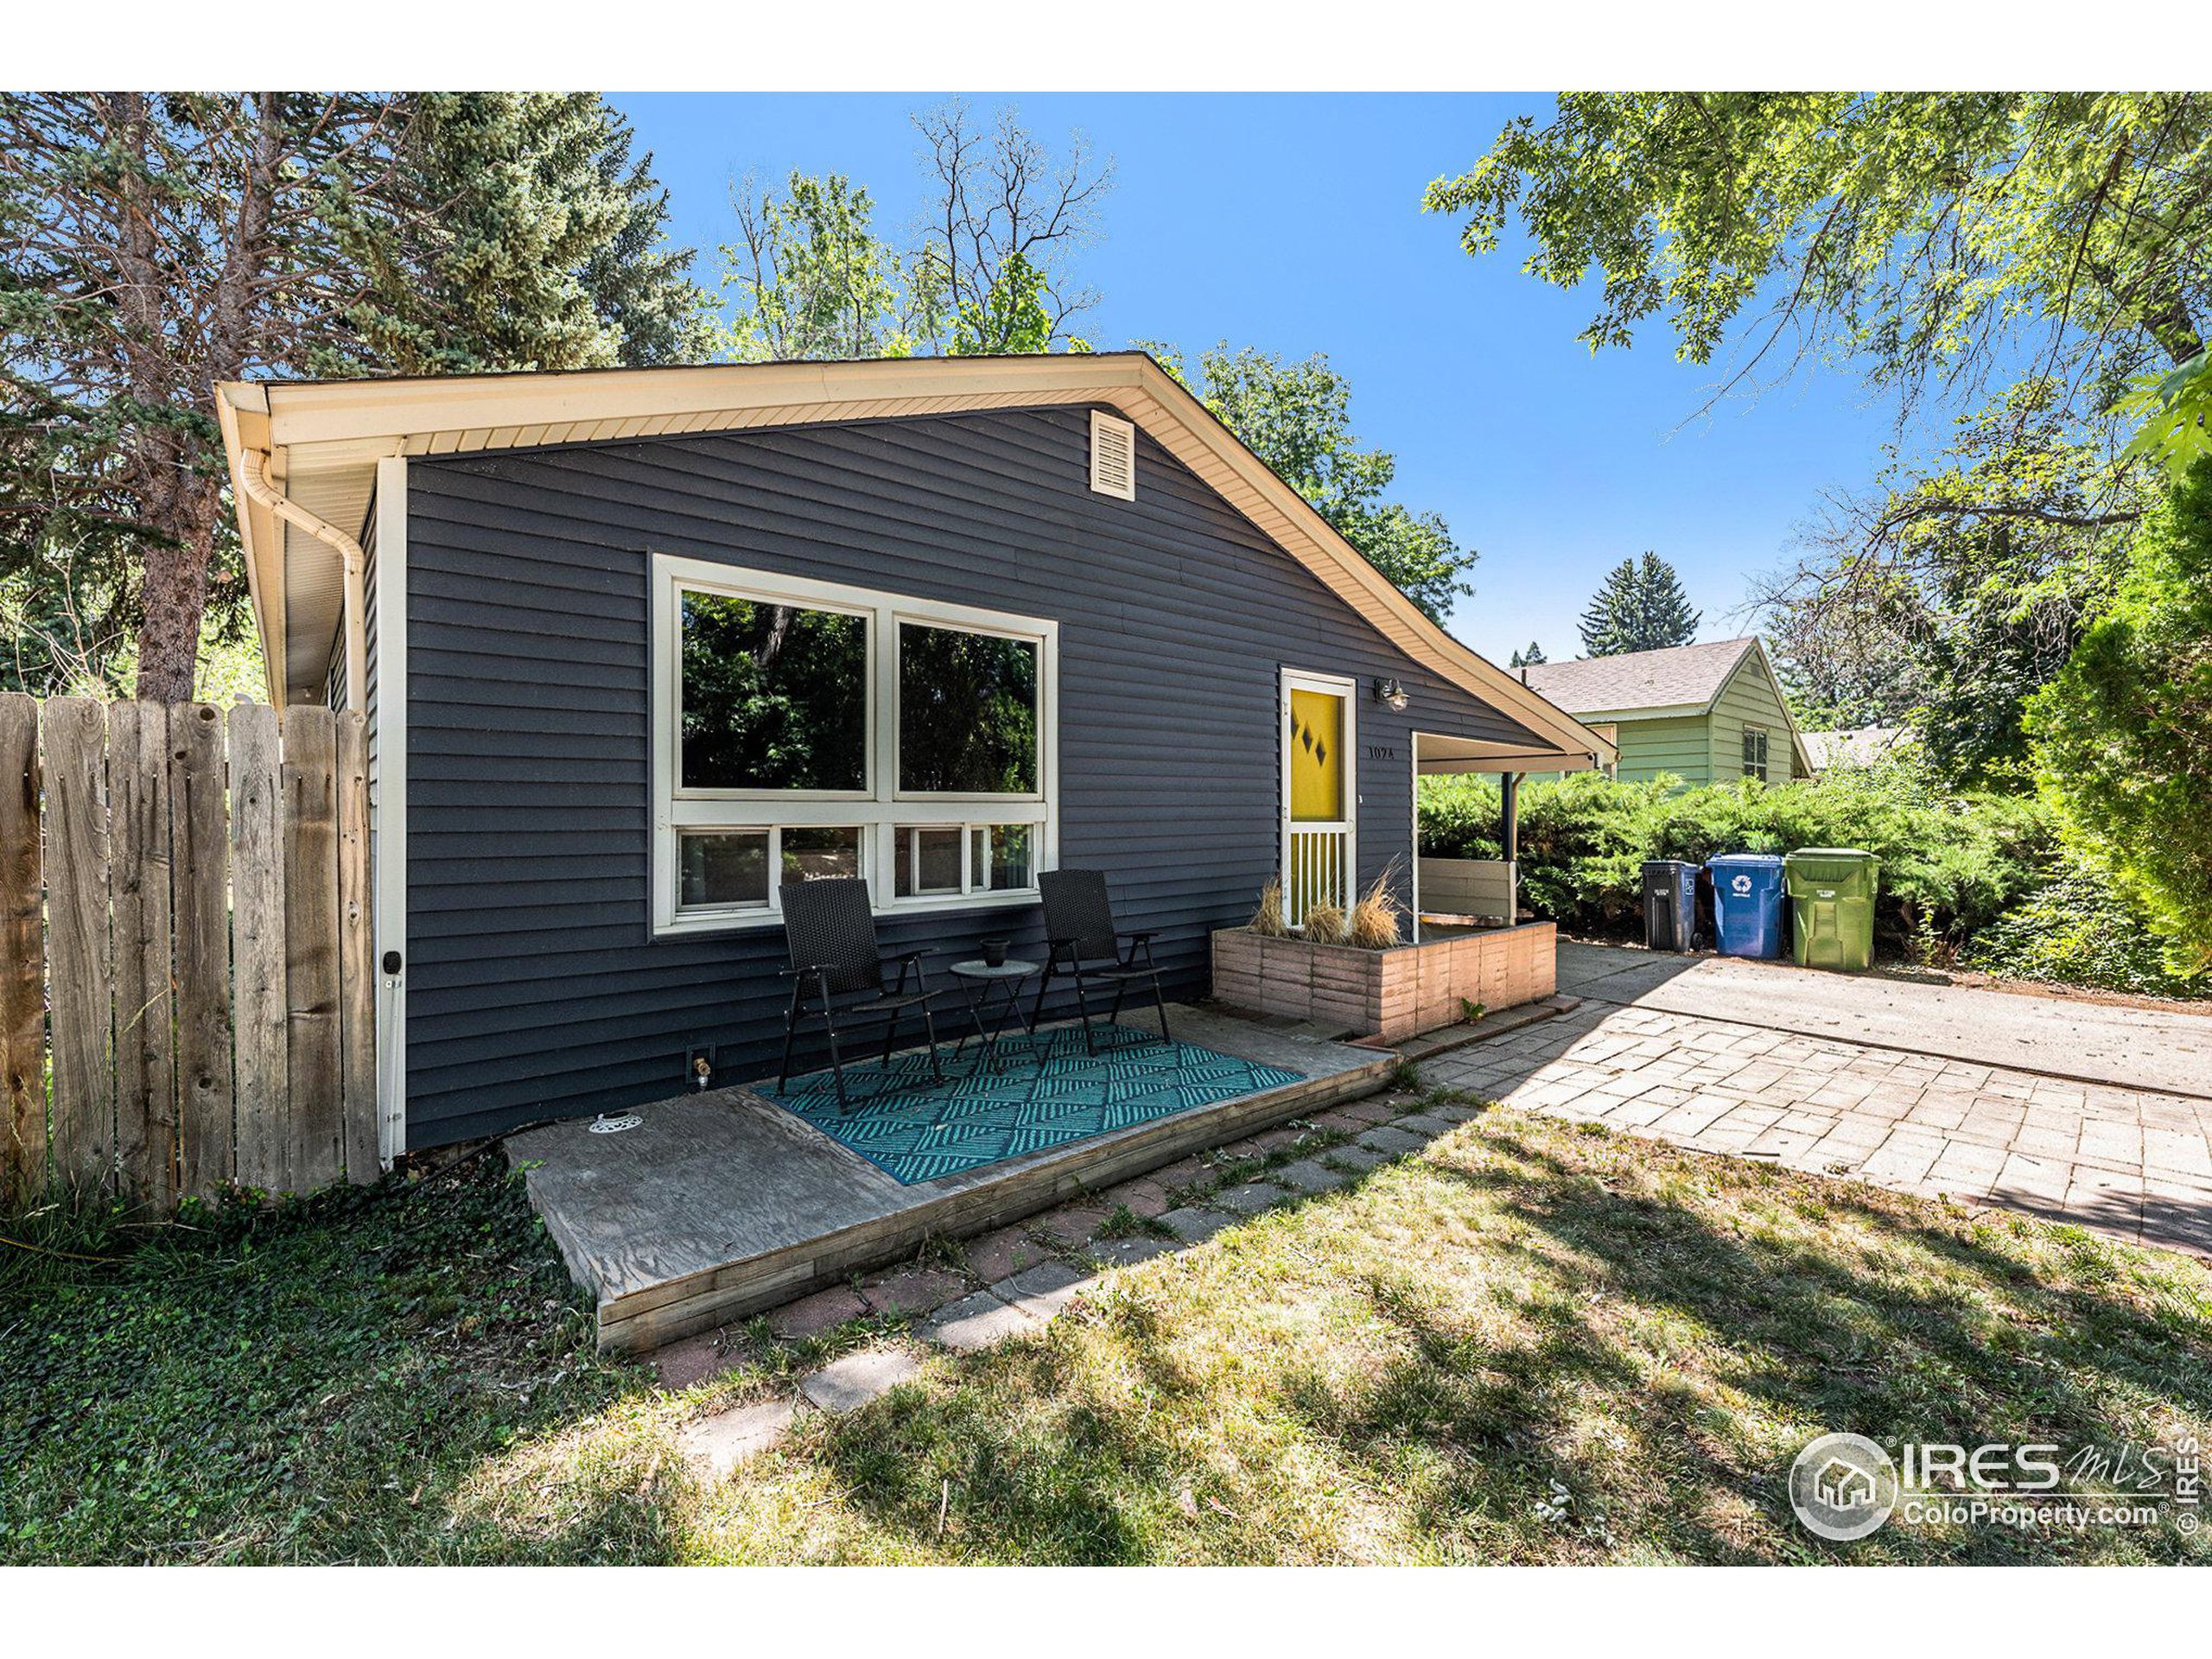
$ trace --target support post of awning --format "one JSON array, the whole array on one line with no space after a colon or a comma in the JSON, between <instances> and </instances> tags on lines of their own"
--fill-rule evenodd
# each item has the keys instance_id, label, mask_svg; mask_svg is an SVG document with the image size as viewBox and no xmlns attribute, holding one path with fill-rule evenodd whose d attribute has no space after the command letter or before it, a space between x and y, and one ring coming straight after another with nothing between
<instances>
[{"instance_id":1,"label":"support post of awning","mask_svg":"<svg viewBox=\"0 0 2212 1659\"><path fill-rule=\"evenodd\" d=\"M1518 792L1524 773L1505 772L1500 774L1501 808L1499 830L1502 859L1505 865L1506 925L1516 925L1518 918L1518 854L1517 848Z\"/></svg>"}]
</instances>

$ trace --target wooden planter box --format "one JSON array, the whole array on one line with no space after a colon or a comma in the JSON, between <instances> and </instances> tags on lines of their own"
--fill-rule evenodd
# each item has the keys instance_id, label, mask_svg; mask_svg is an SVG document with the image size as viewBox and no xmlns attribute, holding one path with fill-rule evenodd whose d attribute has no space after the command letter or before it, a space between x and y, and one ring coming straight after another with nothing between
<instances>
[{"instance_id":1,"label":"wooden planter box","mask_svg":"<svg viewBox=\"0 0 2212 1659\"><path fill-rule=\"evenodd\" d=\"M1243 927L1212 933L1212 995L1230 1006L1305 1019L1395 1041L1461 1021L1463 999L1495 1012L1551 995L1556 991L1555 926L1548 921L1375 950L1257 935Z\"/></svg>"}]
</instances>

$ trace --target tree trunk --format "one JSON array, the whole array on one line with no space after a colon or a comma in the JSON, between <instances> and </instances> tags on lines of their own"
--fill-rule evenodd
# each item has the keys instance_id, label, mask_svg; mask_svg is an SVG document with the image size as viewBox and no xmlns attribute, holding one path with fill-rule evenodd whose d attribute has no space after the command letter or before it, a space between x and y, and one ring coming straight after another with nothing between
<instances>
[{"instance_id":1,"label":"tree trunk","mask_svg":"<svg viewBox=\"0 0 2212 1659\"><path fill-rule=\"evenodd\" d=\"M147 550L143 581L143 620L139 638L139 657L134 696L139 700L170 703L189 702L194 691L200 627L207 601L213 545L213 525L194 530L184 541L156 543Z\"/></svg>"}]
</instances>

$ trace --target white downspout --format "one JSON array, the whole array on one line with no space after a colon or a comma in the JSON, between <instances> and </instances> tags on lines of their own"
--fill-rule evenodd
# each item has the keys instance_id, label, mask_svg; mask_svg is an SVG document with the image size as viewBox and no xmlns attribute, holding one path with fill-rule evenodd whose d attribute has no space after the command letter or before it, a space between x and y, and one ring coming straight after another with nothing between
<instances>
[{"instance_id":1,"label":"white downspout","mask_svg":"<svg viewBox=\"0 0 2212 1659\"><path fill-rule=\"evenodd\" d=\"M333 547L340 555L343 569L343 609L346 635L346 709L359 713L365 707L363 679L365 654L365 552L359 542L295 503L276 488L266 474L270 456L258 450L240 450L237 486L251 500Z\"/></svg>"}]
</instances>

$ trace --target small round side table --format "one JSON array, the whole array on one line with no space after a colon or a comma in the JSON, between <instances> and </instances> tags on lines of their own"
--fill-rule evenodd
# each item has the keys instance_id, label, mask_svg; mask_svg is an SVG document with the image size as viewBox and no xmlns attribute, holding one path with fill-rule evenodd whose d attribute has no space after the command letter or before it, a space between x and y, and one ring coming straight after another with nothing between
<instances>
[{"instance_id":1,"label":"small round side table","mask_svg":"<svg viewBox=\"0 0 2212 1659\"><path fill-rule=\"evenodd\" d=\"M976 958L952 963L948 970L961 987L981 1044L980 1064L983 1069L997 1070L1001 1038L1017 1018L1027 1033L1033 1037L1034 1027L1022 1004L1025 983L1042 972L1037 962L1010 958L995 967ZM963 1053L967 1039L963 1033L955 1050L956 1061Z\"/></svg>"}]
</instances>

